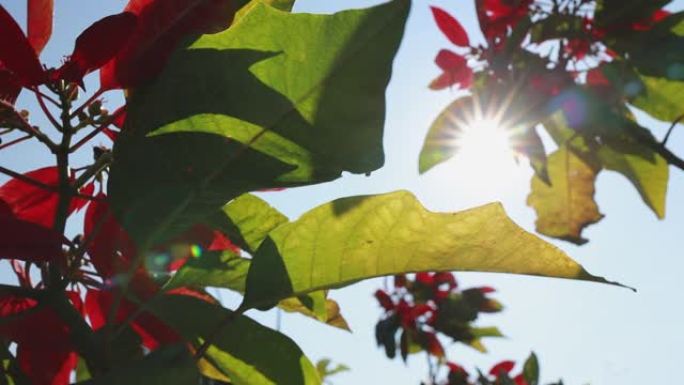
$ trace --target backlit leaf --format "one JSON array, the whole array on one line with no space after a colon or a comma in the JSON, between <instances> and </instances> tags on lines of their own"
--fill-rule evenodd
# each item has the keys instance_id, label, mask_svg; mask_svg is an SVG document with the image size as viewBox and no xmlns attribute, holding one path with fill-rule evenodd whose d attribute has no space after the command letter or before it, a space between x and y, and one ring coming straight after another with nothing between
<instances>
[{"instance_id":1,"label":"backlit leaf","mask_svg":"<svg viewBox=\"0 0 684 385\"><path fill-rule=\"evenodd\" d=\"M470 45L467 33L460 23L451 15L449 13L438 7L433 6L430 7L434 18L437 25L444 35L455 45L463 47L467 47Z\"/></svg>"},{"instance_id":2,"label":"backlit leaf","mask_svg":"<svg viewBox=\"0 0 684 385\"><path fill-rule=\"evenodd\" d=\"M27 0L27 29L28 39L31 45L37 54L40 54L51 37L53 24L53 11L54 7L53 0Z\"/></svg>"},{"instance_id":3,"label":"backlit leaf","mask_svg":"<svg viewBox=\"0 0 684 385\"><path fill-rule=\"evenodd\" d=\"M41 84L45 81L45 73L38 59L36 52L27 39L22 30L13 18L1 4L0 7L0 37L0 60L5 68L12 72L22 86L33 86Z\"/></svg>"},{"instance_id":4,"label":"backlit leaf","mask_svg":"<svg viewBox=\"0 0 684 385\"><path fill-rule=\"evenodd\" d=\"M136 91L129 103L126 126L114 145L115 160L109 181L110 195L123 225L139 243L153 243L183 229L216 211L234 197L255 189L317 183L338 178L342 172L369 173L383 165L382 136L385 106L385 88L389 79L393 58L402 36L409 5L408 0L397 0L380 6L328 15L290 14L259 4L235 26L221 33L203 36L175 54L164 72L152 86Z\"/></svg>"},{"instance_id":5,"label":"backlit leaf","mask_svg":"<svg viewBox=\"0 0 684 385\"><path fill-rule=\"evenodd\" d=\"M676 81L662 78L642 76L641 80L646 89L629 103L646 112L655 118L663 121L672 122L684 115L684 81Z\"/></svg>"},{"instance_id":6,"label":"backlit leaf","mask_svg":"<svg viewBox=\"0 0 684 385\"><path fill-rule=\"evenodd\" d=\"M382 195L345 198L328 203L311 210L296 221L280 226L264 241L254 257L247 279L247 288L244 307L258 307L275 303L281 299L314 291L345 286L367 278L423 271L477 271L522 274L605 282L603 278L592 276L559 249L524 231L508 218L498 203L456 213L433 213L424 209L411 193L401 191Z\"/></svg>"},{"instance_id":7,"label":"backlit leaf","mask_svg":"<svg viewBox=\"0 0 684 385\"><path fill-rule=\"evenodd\" d=\"M581 235L583 229L587 226L597 222L603 218L594 199L596 174L600 171L600 167L588 163L567 148L562 147L549 156L547 163L550 185L536 177L532 177L531 192L528 198L528 204L534 208L537 214L536 228L538 232L552 237L566 240L578 244L588 242Z\"/></svg>"}]
</instances>

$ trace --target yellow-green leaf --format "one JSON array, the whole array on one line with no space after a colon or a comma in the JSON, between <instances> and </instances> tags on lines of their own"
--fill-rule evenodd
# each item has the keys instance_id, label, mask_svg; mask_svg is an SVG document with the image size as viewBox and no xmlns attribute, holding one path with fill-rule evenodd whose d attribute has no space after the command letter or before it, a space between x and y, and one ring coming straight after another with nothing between
<instances>
[{"instance_id":1,"label":"yellow-green leaf","mask_svg":"<svg viewBox=\"0 0 684 385\"><path fill-rule=\"evenodd\" d=\"M588 242L581 235L583 229L588 226L599 221L603 218L594 199L596 175L601 169L596 165L590 164L565 147L562 147L549 156L547 164L550 181L550 185L535 176L532 180L531 187L531 192L528 198L528 204L534 208L537 214L536 228L538 232L555 238L562 239L578 244L582 244Z\"/></svg>"},{"instance_id":2,"label":"yellow-green leaf","mask_svg":"<svg viewBox=\"0 0 684 385\"><path fill-rule=\"evenodd\" d=\"M492 204L456 213L436 213L426 210L410 192L401 191L382 195L349 197L328 203L311 210L296 221L283 225L270 233L257 252L248 273L244 307L259 307L276 304L281 299L315 291L345 286L367 278L422 271L474 271L522 274L593 281L607 283L605 279L590 274L558 248L525 231L508 218L500 204Z\"/></svg>"}]
</instances>

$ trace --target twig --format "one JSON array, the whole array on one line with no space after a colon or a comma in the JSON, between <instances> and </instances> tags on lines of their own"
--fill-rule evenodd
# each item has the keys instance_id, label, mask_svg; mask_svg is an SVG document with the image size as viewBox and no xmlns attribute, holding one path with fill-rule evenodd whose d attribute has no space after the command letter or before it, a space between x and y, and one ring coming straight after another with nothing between
<instances>
[{"instance_id":1,"label":"twig","mask_svg":"<svg viewBox=\"0 0 684 385\"><path fill-rule=\"evenodd\" d=\"M79 112L80 113L89 105L105 92L105 90L101 89L100 89L96 92L87 100L79 107L71 113L69 117L72 119L78 116Z\"/></svg>"},{"instance_id":2,"label":"twig","mask_svg":"<svg viewBox=\"0 0 684 385\"><path fill-rule=\"evenodd\" d=\"M95 162L84 171L76 180L74 185L76 189L80 188L87 183L90 179L96 175L110 164L112 160L112 156L111 152L107 151L102 153Z\"/></svg>"},{"instance_id":3,"label":"twig","mask_svg":"<svg viewBox=\"0 0 684 385\"><path fill-rule=\"evenodd\" d=\"M14 171L6 168L0 165L0 173L2 173L12 177L25 183L30 184L43 189L55 192L58 190L53 186L48 185L28 177L24 175Z\"/></svg>"},{"instance_id":4,"label":"twig","mask_svg":"<svg viewBox=\"0 0 684 385\"><path fill-rule=\"evenodd\" d=\"M61 108L61 105L53 98L46 94L42 92L37 88L36 88L35 92L38 92L43 98L47 100L58 108Z\"/></svg>"},{"instance_id":5,"label":"twig","mask_svg":"<svg viewBox=\"0 0 684 385\"><path fill-rule=\"evenodd\" d=\"M1 284L0 285L0 293L14 295L27 298L31 298L36 299L40 297L41 291L30 288Z\"/></svg>"},{"instance_id":6,"label":"twig","mask_svg":"<svg viewBox=\"0 0 684 385\"><path fill-rule=\"evenodd\" d=\"M94 130L92 131L80 140L69 149L70 152L73 153L94 137L100 133L112 123L121 112L118 110L113 114L104 122Z\"/></svg>"},{"instance_id":7,"label":"twig","mask_svg":"<svg viewBox=\"0 0 684 385\"><path fill-rule=\"evenodd\" d=\"M61 132L65 129L57 121L45 104L43 97L40 91L36 87L30 88L35 94L37 98L39 105L51 124Z\"/></svg>"},{"instance_id":8,"label":"twig","mask_svg":"<svg viewBox=\"0 0 684 385\"><path fill-rule=\"evenodd\" d=\"M200 360L204 356L211 345L224 328L231 324L236 318L244 313L248 309L241 306L236 310L231 312L224 317L214 329L209 334L205 336L205 339L202 344L197 350L194 355L195 360Z\"/></svg>"},{"instance_id":9,"label":"twig","mask_svg":"<svg viewBox=\"0 0 684 385\"><path fill-rule=\"evenodd\" d=\"M14 113L15 116L21 125L18 129L28 134L30 134L43 143L54 153L56 150L57 145L51 140L43 133L29 123L14 107L11 103L5 101L0 99L0 106Z\"/></svg>"},{"instance_id":10,"label":"twig","mask_svg":"<svg viewBox=\"0 0 684 385\"><path fill-rule=\"evenodd\" d=\"M16 139L6 143L1 144L0 146L0 150L7 148L13 145L24 141L31 138L32 136L31 134L27 134L27 135Z\"/></svg>"},{"instance_id":11,"label":"twig","mask_svg":"<svg viewBox=\"0 0 684 385\"><path fill-rule=\"evenodd\" d=\"M668 140L674 129L677 125L679 123L684 119L684 114L682 114L673 121L666 134L661 143L662 146L665 146Z\"/></svg>"}]
</instances>

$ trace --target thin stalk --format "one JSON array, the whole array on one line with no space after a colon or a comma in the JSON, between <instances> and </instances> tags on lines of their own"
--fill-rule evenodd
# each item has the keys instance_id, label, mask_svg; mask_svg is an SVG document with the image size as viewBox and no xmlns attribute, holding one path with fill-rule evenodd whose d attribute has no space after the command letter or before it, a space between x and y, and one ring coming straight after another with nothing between
<instances>
[{"instance_id":1,"label":"thin stalk","mask_svg":"<svg viewBox=\"0 0 684 385\"><path fill-rule=\"evenodd\" d=\"M29 134L11 141L0 145L0 150L10 147L14 145L22 142L31 138L33 136Z\"/></svg>"}]
</instances>

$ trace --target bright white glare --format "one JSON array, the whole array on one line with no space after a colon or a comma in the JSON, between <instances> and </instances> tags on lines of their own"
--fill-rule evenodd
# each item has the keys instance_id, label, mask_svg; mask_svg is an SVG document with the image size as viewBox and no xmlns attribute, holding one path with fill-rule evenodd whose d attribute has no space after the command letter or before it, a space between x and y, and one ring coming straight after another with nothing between
<instances>
[{"instance_id":1,"label":"bright white glare","mask_svg":"<svg viewBox=\"0 0 684 385\"><path fill-rule=\"evenodd\" d=\"M526 185L524 179L526 174L522 166L517 162L509 128L500 123L495 119L490 119L483 117L459 125L460 131L457 137L453 138L456 150L453 160L455 170L452 171L455 177L453 182L460 191L472 195L488 196L499 199L504 197L512 189L519 189L519 184Z\"/></svg>"}]
</instances>

